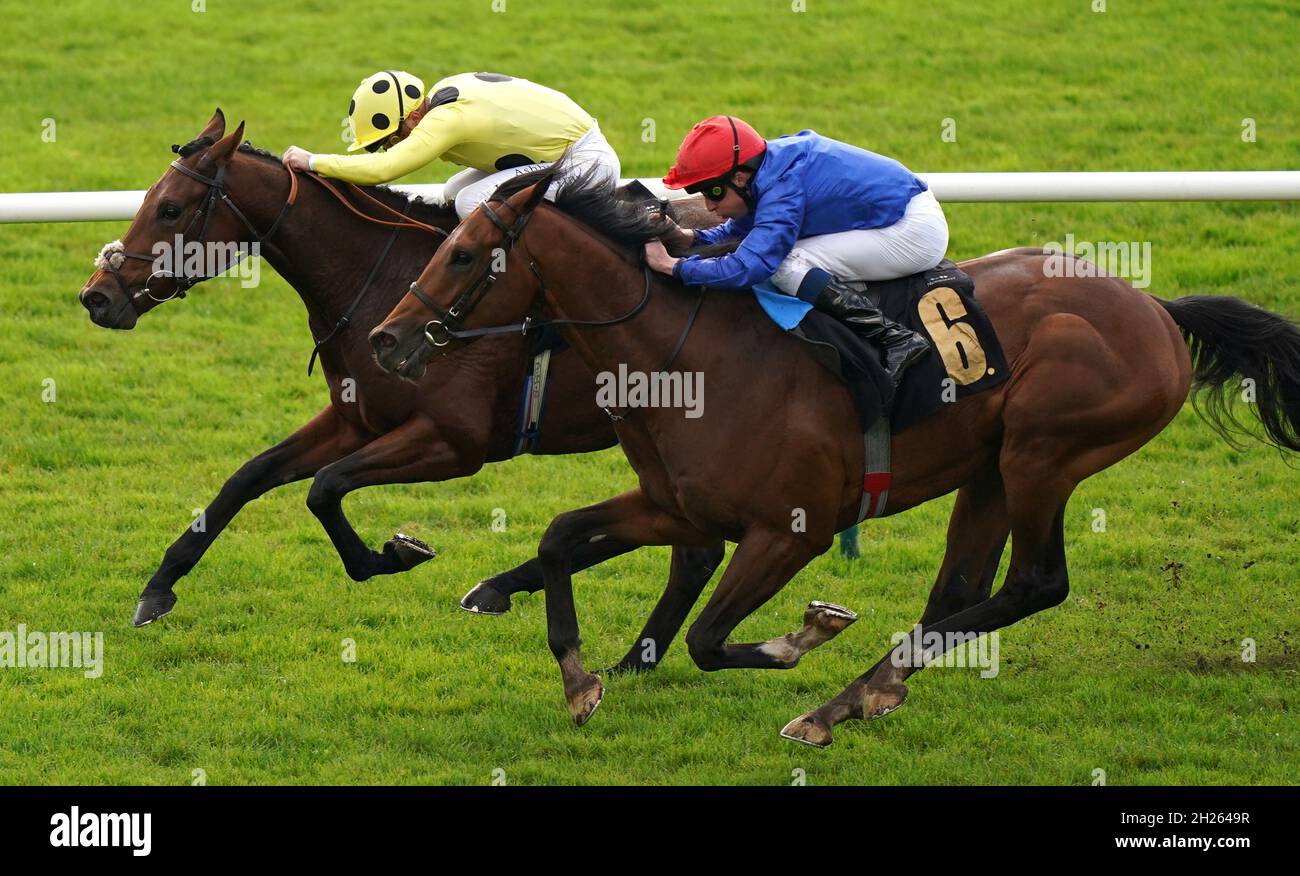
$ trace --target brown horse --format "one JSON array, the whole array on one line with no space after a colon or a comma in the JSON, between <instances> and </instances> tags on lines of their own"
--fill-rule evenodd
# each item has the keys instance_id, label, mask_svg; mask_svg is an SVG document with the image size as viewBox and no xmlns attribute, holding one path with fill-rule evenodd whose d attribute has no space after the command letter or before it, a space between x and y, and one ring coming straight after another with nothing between
<instances>
[{"instance_id":1,"label":"brown horse","mask_svg":"<svg viewBox=\"0 0 1300 876\"><path fill-rule=\"evenodd\" d=\"M525 372L527 340L520 336L482 347L479 354L432 370L422 387L394 377L375 366L365 335L397 302L404 284L417 275L457 220L453 209L409 199L388 189L366 187L352 200L314 176L297 183L276 157L242 143L243 125L228 135L219 109L200 136L180 150L181 158L151 188L122 242L105 252L150 253L145 259L112 258L88 280L79 297L96 325L130 330L141 316L197 279L154 278L146 293L154 245L181 235L187 243L261 242L261 254L301 295L313 337L328 340L320 346L320 361L330 393L330 404L291 436L245 463L225 484L205 512L205 527L189 528L172 544L141 596L133 622L139 627L167 614L175 605L174 583L189 572L244 505L278 486L314 477L307 503L333 542L348 574L356 580L403 571L432 558L430 549L399 534L376 553L360 539L341 510L342 499L353 489L381 484L438 481L471 475L486 463L511 458L516 452L519 394ZM539 439L530 452L544 454L588 452L612 446L617 441L609 417L595 405L593 379L572 350L553 354ZM721 544L673 552L669 589L637 643L648 637L659 643L659 659L723 555ZM542 589L540 565L535 559L479 583L461 603L473 612L500 613L510 608L510 594ZM612 542L588 546L576 563L586 567L632 548ZM644 648L634 644L619 668L652 669ZM687 220L701 221L701 208L692 204ZM363 217L351 200L382 217ZM221 182L220 191L190 174Z\"/></svg>"},{"instance_id":2,"label":"brown horse","mask_svg":"<svg viewBox=\"0 0 1300 876\"><path fill-rule=\"evenodd\" d=\"M583 668L570 577L572 551L581 545L607 538L635 544L708 544L721 537L739 544L716 590L686 636L691 655L700 668L788 668L852 620L812 605L801 631L765 643L727 643L734 626L772 596L858 516L864 469L862 437L846 389L766 317L750 294L709 293L685 342L680 343L699 294L641 268L633 250L609 243L596 230L632 246L663 233L661 225L619 207L605 191L579 188L560 193L557 207L541 202L554 170L512 180L452 234L393 313L370 337L383 367L416 379L434 351L466 356L487 345L473 339L528 315L553 319L593 372L656 373L677 344L674 369L702 374L708 390L705 414L693 420L672 407L624 407L617 426L620 442L639 477L640 489L555 518L541 542L550 647L560 666L570 712L579 725L588 719L604 692L600 680ZM1269 441L1300 450L1300 332L1284 318L1231 298L1155 299L1117 278L1050 277L1043 250L1019 248L964 263L1005 350L1012 374L998 387L964 398L893 438L893 483L886 513L896 514L957 489L945 557L920 622L920 642L992 632L1064 600L1068 590L1063 528L1065 504L1078 483L1134 452L1164 428L1180 409L1193 383L1210 392L1219 415L1234 377L1252 378ZM945 651L943 644L914 655L903 641L825 706L789 722L782 735L819 747L831 743L831 726L846 719L879 717L903 704L908 675ZM1013 550L1004 585L991 597L993 578L1009 534ZM503 271L490 259L494 247L510 250Z\"/></svg>"}]
</instances>

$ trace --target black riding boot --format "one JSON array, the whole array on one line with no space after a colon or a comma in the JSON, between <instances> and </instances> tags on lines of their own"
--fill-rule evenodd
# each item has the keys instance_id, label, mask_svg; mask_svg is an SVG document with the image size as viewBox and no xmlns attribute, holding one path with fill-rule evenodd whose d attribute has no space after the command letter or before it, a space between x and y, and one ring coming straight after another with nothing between
<instances>
[{"instance_id":1,"label":"black riding boot","mask_svg":"<svg viewBox=\"0 0 1300 876\"><path fill-rule=\"evenodd\" d=\"M807 275L799 290L799 297L810 301L816 309L831 315L853 329L856 334L868 342L881 348L885 368L894 385L898 386L906 368L921 358L931 347L930 342L922 336L886 318L881 310L867 297L826 272L816 269Z\"/></svg>"}]
</instances>

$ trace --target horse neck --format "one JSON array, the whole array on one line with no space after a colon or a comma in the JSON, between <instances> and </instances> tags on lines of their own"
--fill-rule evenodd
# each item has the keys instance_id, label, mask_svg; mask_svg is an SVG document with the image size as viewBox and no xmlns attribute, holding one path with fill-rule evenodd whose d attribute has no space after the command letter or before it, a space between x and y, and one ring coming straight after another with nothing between
<instances>
[{"instance_id":1,"label":"horse neck","mask_svg":"<svg viewBox=\"0 0 1300 876\"><path fill-rule=\"evenodd\" d=\"M551 222L540 223L547 231L536 250L547 255L536 260L546 283L546 305L556 319L599 320L619 318L635 309L646 293L645 269L592 237L591 233L556 210L543 207ZM616 371L619 365L646 373L662 370L687 324L695 298L678 284L651 271L649 299L642 311L628 321L601 327L560 327L567 341L593 372ZM672 366L679 371L685 366L680 355Z\"/></svg>"},{"instance_id":2,"label":"horse neck","mask_svg":"<svg viewBox=\"0 0 1300 876\"><path fill-rule=\"evenodd\" d=\"M317 181L299 175L296 203L289 208L273 237L262 243L262 254L270 265L295 289L307 310L310 323L316 331L330 329L347 311L387 243L393 227L363 221L326 192ZM268 161L244 156L229 194L259 232L265 233L276 220L290 193L288 174ZM372 280L367 297L397 288L385 279L393 269L407 263L409 253L418 249L423 265L432 254L438 241L420 229L404 229L398 236L382 270ZM263 196L240 196L244 190L264 192Z\"/></svg>"}]
</instances>

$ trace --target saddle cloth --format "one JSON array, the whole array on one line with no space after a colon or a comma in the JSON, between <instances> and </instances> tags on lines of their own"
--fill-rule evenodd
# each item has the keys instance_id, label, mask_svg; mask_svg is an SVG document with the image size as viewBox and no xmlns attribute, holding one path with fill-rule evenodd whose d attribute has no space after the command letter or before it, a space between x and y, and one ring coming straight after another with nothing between
<instances>
[{"instance_id":1,"label":"saddle cloth","mask_svg":"<svg viewBox=\"0 0 1300 876\"><path fill-rule=\"evenodd\" d=\"M807 343L813 357L848 385L865 434L884 411L889 410L891 433L898 433L928 418L945 404L994 387L1008 378L1008 368L999 340L985 312L975 299L974 281L953 262L946 259L931 270L895 280L854 284L877 304L889 318L930 339L933 349L908 369L896 394L886 375L878 350L865 343L848 327L826 314L811 310L789 334Z\"/></svg>"}]
</instances>

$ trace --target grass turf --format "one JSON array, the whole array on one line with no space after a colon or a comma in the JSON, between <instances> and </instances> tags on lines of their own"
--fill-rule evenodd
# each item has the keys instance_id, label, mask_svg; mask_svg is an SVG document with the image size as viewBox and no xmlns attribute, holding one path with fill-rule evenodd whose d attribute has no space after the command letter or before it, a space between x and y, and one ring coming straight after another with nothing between
<instances>
[{"instance_id":1,"label":"grass turf","mask_svg":"<svg viewBox=\"0 0 1300 876\"><path fill-rule=\"evenodd\" d=\"M126 229L120 222L0 227L0 522L0 630L104 630L106 671L96 680L72 670L0 670L0 783L188 783L199 768L210 783L488 783L499 768L509 783L789 783L800 768L809 783L1090 783L1100 768L1110 783L1294 783L1297 760L1297 476L1268 448L1232 451L1187 410L1142 452L1080 486L1066 516L1073 590L1066 604L1004 631L996 681L968 669L932 669L915 678L908 707L878 723L845 725L821 753L779 739L782 723L839 691L917 618L940 559L950 498L866 527L861 562L822 556L736 632L745 641L793 630L810 597L849 604L863 620L790 672L699 673L678 642L655 674L609 681L604 705L586 728L570 725L545 637L542 599L518 599L512 615L493 619L462 614L454 602L480 576L527 559L552 515L623 490L635 482L620 453L510 461L461 482L366 490L348 498L347 511L372 546L401 528L435 544L442 556L408 575L351 583L304 503L306 484L284 487L248 507L179 587L178 611L144 631L128 627L135 599L166 547L244 459L287 434L326 402L322 381L302 376L309 341L298 299L269 269L259 289L218 280L146 317L130 335L92 327L75 299L96 249ZM1289 58L1300 11L1285 2L1116 2L1095 14L1086 2L889 4L742 2L636 4L531 2L413 2L256 4L139 2L128 16L75 2L8 5L0 68L0 191L145 188L165 169L169 144L192 138L219 103L259 146L339 150L342 112L354 83L376 68L406 68L432 81L463 69L501 70L564 89L597 116L630 177L662 174L690 123L721 110L743 115L769 136L808 127L898 157L918 171L1294 168L1300 136ZM1265 204L948 205L954 258L1065 238L1152 242L1155 294L1225 293L1300 316L1296 206ZM651 548L579 576L576 588L589 665L608 665L622 655L661 588L668 552ZM455 168L434 164L409 181L440 181ZM1257 662L1241 662L1242 639L1257 642ZM490 528L494 508L508 513L505 533ZM357 662L341 660L342 640L356 641ZM44 379L56 380L57 402L42 402ZM1241 140L1245 118L1256 120L1257 141ZM1095 508L1106 510L1106 532L1092 531ZM41 138L45 118L58 125L54 143ZM941 138L946 118L956 122L956 143Z\"/></svg>"}]
</instances>

